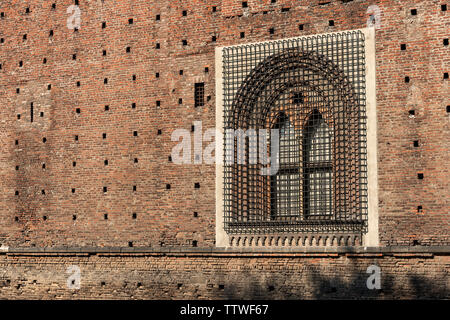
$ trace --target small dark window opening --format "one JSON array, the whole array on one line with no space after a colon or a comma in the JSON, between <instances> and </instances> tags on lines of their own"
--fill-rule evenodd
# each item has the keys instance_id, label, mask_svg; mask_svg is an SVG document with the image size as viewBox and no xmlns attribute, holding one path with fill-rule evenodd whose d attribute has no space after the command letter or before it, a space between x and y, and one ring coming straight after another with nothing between
<instances>
[{"instance_id":1,"label":"small dark window opening","mask_svg":"<svg viewBox=\"0 0 450 320\"><path fill-rule=\"evenodd\" d=\"M442 4L441 7L441 11L447 11L447 5L446 4Z\"/></svg>"},{"instance_id":2,"label":"small dark window opening","mask_svg":"<svg viewBox=\"0 0 450 320\"><path fill-rule=\"evenodd\" d=\"M449 40L450 39L447 38L443 39L443 44L444 46L448 46L449 44Z\"/></svg>"},{"instance_id":3,"label":"small dark window opening","mask_svg":"<svg viewBox=\"0 0 450 320\"><path fill-rule=\"evenodd\" d=\"M298 105L299 104L303 104L304 102L304 97L302 92L297 92L299 93L294 93L292 99L293 103Z\"/></svg>"},{"instance_id":4,"label":"small dark window opening","mask_svg":"<svg viewBox=\"0 0 450 320\"><path fill-rule=\"evenodd\" d=\"M424 174L422 173L418 173L418 179L423 179L424 178Z\"/></svg>"},{"instance_id":5,"label":"small dark window opening","mask_svg":"<svg viewBox=\"0 0 450 320\"><path fill-rule=\"evenodd\" d=\"M240 32L240 38L245 38L245 32Z\"/></svg>"},{"instance_id":6,"label":"small dark window opening","mask_svg":"<svg viewBox=\"0 0 450 320\"><path fill-rule=\"evenodd\" d=\"M171 189L171 185L170 184L166 184L166 188L167 190Z\"/></svg>"},{"instance_id":7,"label":"small dark window opening","mask_svg":"<svg viewBox=\"0 0 450 320\"><path fill-rule=\"evenodd\" d=\"M329 20L329 26L334 26L335 24L334 25L334 20Z\"/></svg>"},{"instance_id":8,"label":"small dark window opening","mask_svg":"<svg viewBox=\"0 0 450 320\"><path fill-rule=\"evenodd\" d=\"M243 8L247 8L248 6L248 4L245 0L243 3L242 1L242 6Z\"/></svg>"},{"instance_id":9,"label":"small dark window opening","mask_svg":"<svg viewBox=\"0 0 450 320\"><path fill-rule=\"evenodd\" d=\"M49 37L52 37L54 34L53 30L50 30L49 33Z\"/></svg>"},{"instance_id":10,"label":"small dark window opening","mask_svg":"<svg viewBox=\"0 0 450 320\"><path fill-rule=\"evenodd\" d=\"M131 17L128 21L129 24L133 24L134 21Z\"/></svg>"},{"instance_id":11,"label":"small dark window opening","mask_svg":"<svg viewBox=\"0 0 450 320\"><path fill-rule=\"evenodd\" d=\"M417 9L411 9L411 15L417 15Z\"/></svg>"},{"instance_id":12,"label":"small dark window opening","mask_svg":"<svg viewBox=\"0 0 450 320\"><path fill-rule=\"evenodd\" d=\"M137 218L137 214L135 213L133 213L132 216L133 219L136 219Z\"/></svg>"},{"instance_id":13,"label":"small dark window opening","mask_svg":"<svg viewBox=\"0 0 450 320\"><path fill-rule=\"evenodd\" d=\"M212 7L212 12L216 12L217 11L217 7L215 6Z\"/></svg>"},{"instance_id":14,"label":"small dark window opening","mask_svg":"<svg viewBox=\"0 0 450 320\"><path fill-rule=\"evenodd\" d=\"M406 44L401 44L400 48L401 46L401 50L406 50Z\"/></svg>"},{"instance_id":15,"label":"small dark window opening","mask_svg":"<svg viewBox=\"0 0 450 320\"><path fill-rule=\"evenodd\" d=\"M404 83L409 83L410 81L410 80L409 76L406 76L404 80L406 82Z\"/></svg>"},{"instance_id":16,"label":"small dark window opening","mask_svg":"<svg viewBox=\"0 0 450 320\"><path fill-rule=\"evenodd\" d=\"M194 184L194 188L197 189L201 188L200 187L200 183L198 182L197 182Z\"/></svg>"},{"instance_id":17,"label":"small dark window opening","mask_svg":"<svg viewBox=\"0 0 450 320\"><path fill-rule=\"evenodd\" d=\"M106 22L102 22L102 28L106 28Z\"/></svg>"},{"instance_id":18,"label":"small dark window opening","mask_svg":"<svg viewBox=\"0 0 450 320\"><path fill-rule=\"evenodd\" d=\"M135 109L136 107L136 103L132 103L131 107L133 108L131 109Z\"/></svg>"},{"instance_id":19,"label":"small dark window opening","mask_svg":"<svg viewBox=\"0 0 450 320\"><path fill-rule=\"evenodd\" d=\"M205 102L204 103L204 98L205 92L204 83L195 83L194 93L195 99L195 107L199 107L204 106Z\"/></svg>"},{"instance_id":20,"label":"small dark window opening","mask_svg":"<svg viewBox=\"0 0 450 320\"><path fill-rule=\"evenodd\" d=\"M30 105L30 122L33 122L34 118L34 107L32 102Z\"/></svg>"},{"instance_id":21,"label":"small dark window opening","mask_svg":"<svg viewBox=\"0 0 450 320\"><path fill-rule=\"evenodd\" d=\"M131 47L126 47L126 52L129 53L131 52Z\"/></svg>"},{"instance_id":22,"label":"small dark window opening","mask_svg":"<svg viewBox=\"0 0 450 320\"><path fill-rule=\"evenodd\" d=\"M182 16L187 16L187 11L185 10L182 11Z\"/></svg>"},{"instance_id":23,"label":"small dark window opening","mask_svg":"<svg viewBox=\"0 0 450 320\"><path fill-rule=\"evenodd\" d=\"M270 28L269 31L270 34L274 34L275 33L275 29L274 28Z\"/></svg>"},{"instance_id":24,"label":"small dark window opening","mask_svg":"<svg viewBox=\"0 0 450 320\"><path fill-rule=\"evenodd\" d=\"M187 46L188 42L187 44L187 40L182 40L182 44L183 46Z\"/></svg>"},{"instance_id":25,"label":"small dark window opening","mask_svg":"<svg viewBox=\"0 0 450 320\"><path fill-rule=\"evenodd\" d=\"M105 108L104 106L105 111L109 111L109 105L105 105Z\"/></svg>"},{"instance_id":26,"label":"small dark window opening","mask_svg":"<svg viewBox=\"0 0 450 320\"><path fill-rule=\"evenodd\" d=\"M212 42L216 42L217 39L215 35L213 36L212 37Z\"/></svg>"},{"instance_id":27,"label":"small dark window opening","mask_svg":"<svg viewBox=\"0 0 450 320\"><path fill-rule=\"evenodd\" d=\"M159 14L157 15L156 16L156 21L160 21L161 18Z\"/></svg>"},{"instance_id":28,"label":"small dark window opening","mask_svg":"<svg viewBox=\"0 0 450 320\"><path fill-rule=\"evenodd\" d=\"M419 147L419 142L420 141L416 140L414 141L413 142L413 146L415 147Z\"/></svg>"}]
</instances>

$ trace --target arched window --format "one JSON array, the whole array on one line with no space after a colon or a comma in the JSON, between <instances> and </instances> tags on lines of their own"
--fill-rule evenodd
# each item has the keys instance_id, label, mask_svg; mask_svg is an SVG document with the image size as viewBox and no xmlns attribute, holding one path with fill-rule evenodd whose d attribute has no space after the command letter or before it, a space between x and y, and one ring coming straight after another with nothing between
<instances>
[{"instance_id":1,"label":"arched window","mask_svg":"<svg viewBox=\"0 0 450 320\"><path fill-rule=\"evenodd\" d=\"M306 38L258 44L254 46L233 46L222 49L223 77L221 84L223 101L219 101L217 120L223 123L224 136L223 143L224 156L222 164L217 167L218 179L222 181L217 208L217 216L227 236L256 234L269 238L277 234L327 237L352 234L358 237L367 230L367 184L365 90L364 75L359 73L364 69L364 38L358 33L346 33L341 36L327 35L320 38ZM258 143L248 143L247 152L238 152L241 130L250 142L251 132L258 134ZM258 153L258 161L239 162L241 154L251 154ZM278 155L277 160L271 159L274 153ZM341 54L351 59L339 59ZM270 161L260 161L266 159L266 150ZM269 133L261 137L261 131ZM272 139L278 133L277 140Z\"/></svg>"},{"instance_id":2,"label":"arched window","mask_svg":"<svg viewBox=\"0 0 450 320\"><path fill-rule=\"evenodd\" d=\"M332 194L332 183L333 179L331 137L331 130L317 109L312 112L304 128L303 149L303 210L305 218L328 218L332 216L333 203Z\"/></svg>"},{"instance_id":3,"label":"arched window","mask_svg":"<svg viewBox=\"0 0 450 320\"><path fill-rule=\"evenodd\" d=\"M300 211L300 172L299 168L300 162L300 155L298 139L295 129L291 122L285 113L281 112L277 117L273 128L279 129L279 169L276 175L271 177L271 220L294 220L299 217Z\"/></svg>"}]
</instances>

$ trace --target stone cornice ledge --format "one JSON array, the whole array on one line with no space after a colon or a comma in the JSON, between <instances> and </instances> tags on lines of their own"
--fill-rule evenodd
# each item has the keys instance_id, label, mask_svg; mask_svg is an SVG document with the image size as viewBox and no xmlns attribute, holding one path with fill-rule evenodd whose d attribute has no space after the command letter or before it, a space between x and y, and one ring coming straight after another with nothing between
<instances>
[{"instance_id":1,"label":"stone cornice ledge","mask_svg":"<svg viewBox=\"0 0 450 320\"><path fill-rule=\"evenodd\" d=\"M446 255L450 253L450 246L392 246L388 247L298 247L292 248L288 247L264 248L262 247L228 248L169 247L0 247L0 255L43 255L47 256L68 255L78 255L82 256L95 255L150 255L154 256L161 255L165 256L180 255L186 255L193 256L197 255L206 256L300 256L333 256L346 255L352 257L364 256L379 257L392 255L405 257L412 256L421 256Z\"/></svg>"}]
</instances>

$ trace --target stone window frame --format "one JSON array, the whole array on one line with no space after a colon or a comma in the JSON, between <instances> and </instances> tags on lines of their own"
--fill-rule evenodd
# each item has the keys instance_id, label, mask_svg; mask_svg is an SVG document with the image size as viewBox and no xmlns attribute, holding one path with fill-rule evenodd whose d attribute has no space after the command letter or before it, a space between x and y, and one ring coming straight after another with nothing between
<instances>
[{"instance_id":1,"label":"stone window frame","mask_svg":"<svg viewBox=\"0 0 450 320\"><path fill-rule=\"evenodd\" d=\"M376 108L375 47L375 28L366 28L356 30L336 32L331 34L359 31L364 35L365 43L365 59L366 105L367 127L366 135L367 141L367 196L368 200L367 209L367 232L363 234L362 238L355 242L352 238L339 235L334 238L324 238L320 235L308 234L259 234L229 235L224 228L224 198L223 147L222 143L224 136L223 112L224 108L223 89L223 49L239 46L217 47L215 51L216 91L216 127L217 131L216 146L216 247L278 247L282 246L293 247L318 246L351 246L355 245L372 246L379 246L378 221L378 184L377 161L377 127ZM290 38L294 39L310 37L314 35ZM272 41L264 41L256 44Z\"/></svg>"}]
</instances>

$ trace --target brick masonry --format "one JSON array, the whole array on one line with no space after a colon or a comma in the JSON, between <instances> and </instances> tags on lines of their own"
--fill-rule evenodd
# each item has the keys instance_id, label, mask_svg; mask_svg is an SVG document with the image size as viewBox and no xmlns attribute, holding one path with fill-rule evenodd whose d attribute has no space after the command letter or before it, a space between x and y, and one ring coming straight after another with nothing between
<instances>
[{"instance_id":1,"label":"brick masonry","mask_svg":"<svg viewBox=\"0 0 450 320\"><path fill-rule=\"evenodd\" d=\"M448 272L450 261L448 254L425 250L421 253L396 252L350 253L294 253L210 252L192 252L180 250L172 252L140 252L119 253L119 252L86 253L10 253L0 255L0 270L4 270L0 276L0 297L19 299L221 299L323 299L346 298L382 299L445 298L449 297L449 277ZM367 267L375 265L381 268L381 290L369 290L365 284L368 278ZM68 272L68 268L73 265L80 267L80 289L69 289L67 282L73 272Z\"/></svg>"},{"instance_id":2,"label":"brick masonry","mask_svg":"<svg viewBox=\"0 0 450 320\"><path fill-rule=\"evenodd\" d=\"M205 129L215 125L214 47L367 27L368 7L376 4L381 12L380 28L376 30L376 43L380 241L382 246L449 245L450 208L448 159L449 151L449 123L448 48L448 11L444 10L445 0L371 1L298 1L280 0L248 1L248 8L242 8L241 1L228 0L152 1L79 1L82 27L77 31L67 29L68 8L74 1L5 1L0 2L0 187L0 245L12 247L107 246L132 247L214 247L215 232L214 165L175 165L167 160L172 148L171 133L176 128L190 129L194 121L201 120ZM174 266L180 263L187 267L167 273L174 276L163 281L168 283L203 265L213 273L213 287L201 289L201 297L225 296L228 289L215 291L216 279L235 279L237 287L246 285L236 272L255 258L159 257L42 257L1 255L6 272L24 275L23 296L38 297L31 289L45 286L45 275L50 266L63 270L67 261L80 263L92 272L85 277L88 284L104 268L128 277L133 263L148 277L144 266ZM286 276L280 283L295 281L288 276L316 261L325 274L332 275L336 266L348 271L354 260L358 269L369 261L341 257L330 259L264 258L262 266L267 273L256 273L261 286L265 286L263 275L282 267ZM406 281L408 267L418 274L440 277L447 266L442 256L430 260L383 258L392 274L399 274L408 288L396 290L410 296L414 280ZM205 82L206 105L194 109L194 86L195 82ZM10 274L10 286L3 286L2 295L11 297L20 283ZM164 293L181 298L183 291L169 287ZM154 290L133 288L136 297ZM51 295L64 296L68 293L49 288ZM282 287L275 285L275 294L285 297ZM110 293L110 288L99 289L95 295ZM115 269L110 266L126 261L124 268ZM120 289L118 296L125 297L128 289ZM295 280L299 287L307 275ZM225 273L226 265L237 267ZM313 297L317 288L304 295ZM31 102L33 106L33 123L30 114Z\"/></svg>"}]
</instances>

